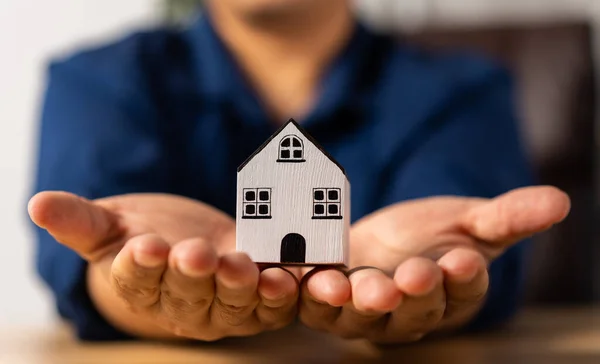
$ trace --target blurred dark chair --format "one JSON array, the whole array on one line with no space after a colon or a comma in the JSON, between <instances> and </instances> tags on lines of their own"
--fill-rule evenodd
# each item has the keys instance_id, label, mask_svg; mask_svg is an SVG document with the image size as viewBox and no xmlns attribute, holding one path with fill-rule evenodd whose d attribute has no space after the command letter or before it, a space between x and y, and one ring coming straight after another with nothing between
<instances>
[{"instance_id":1,"label":"blurred dark chair","mask_svg":"<svg viewBox=\"0 0 600 364\"><path fill-rule=\"evenodd\" d=\"M564 223L534 238L533 257L528 263L527 299L529 303L563 304L588 302L593 300L600 301L598 289L594 293L594 275L600 283L600 266L594 226L595 200L598 192L594 184L595 172L594 120L595 116L594 71L592 56L591 27L585 24L561 24L559 25L516 26L492 29L438 29L408 36L409 40L433 50L451 49L473 50L484 53L502 62L514 72L518 85L518 106L523 121L522 130L540 182L557 186L569 193L573 201L571 215Z\"/></svg>"}]
</instances>

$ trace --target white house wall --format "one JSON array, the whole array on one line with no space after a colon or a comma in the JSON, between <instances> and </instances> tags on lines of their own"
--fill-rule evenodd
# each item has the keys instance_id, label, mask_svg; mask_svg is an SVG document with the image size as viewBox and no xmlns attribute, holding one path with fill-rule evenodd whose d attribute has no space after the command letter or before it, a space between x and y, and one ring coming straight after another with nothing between
<instances>
[{"instance_id":1,"label":"white house wall","mask_svg":"<svg viewBox=\"0 0 600 364\"><path fill-rule=\"evenodd\" d=\"M288 233L298 233L306 239L306 264L346 264L348 255L347 245L350 216L350 208L349 183L341 170L290 123L258 154L238 173L237 208L237 250L248 253L256 263L274 263L280 261L281 241ZM340 188L342 220L313 220L313 188ZM242 219L243 211L243 188L271 188L271 219ZM304 158L307 162L299 163L278 163L279 145L281 139L290 134L298 136L304 144Z\"/></svg>"}]
</instances>

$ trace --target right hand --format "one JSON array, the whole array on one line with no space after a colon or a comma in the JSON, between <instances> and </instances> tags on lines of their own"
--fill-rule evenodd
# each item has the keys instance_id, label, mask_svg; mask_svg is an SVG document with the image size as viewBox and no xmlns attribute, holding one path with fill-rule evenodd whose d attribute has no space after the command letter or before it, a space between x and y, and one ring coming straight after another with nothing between
<instances>
[{"instance_id":1,"label":"right hand","mask_svg":"<svg viewBox=\"0 0 600 364\"><path fill-rule=\"evenodd\" d=\"M154 338L180 337L209 341L231 336L246 336L283 327L295 319L298 294L297 277L279 268L261 269L245 254L235 252L235 222L227 215L203 203L177 196L162 194L141 194L123 195L91 201L65 192L42 192L33 197L28 206L31 219L39 226L47 230L57 241L73 250L88 262L88 292L99 310L112 324L134 336Z\"/></svg>"}]
</instances>

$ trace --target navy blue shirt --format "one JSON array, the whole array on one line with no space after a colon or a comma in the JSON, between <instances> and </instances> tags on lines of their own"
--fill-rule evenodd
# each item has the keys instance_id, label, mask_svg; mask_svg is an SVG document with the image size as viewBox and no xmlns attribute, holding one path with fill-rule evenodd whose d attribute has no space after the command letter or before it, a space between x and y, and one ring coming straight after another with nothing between
<instances>
[{"instance_id":1,"label":"navy blue shirt","mask_svg":"<svg viewBox=\"0 0 600 364\"><path fill-rule=\"evenodd\" d=\"M161 30L137 33L107 46L87 50L52 63L42 117L37 190L66 190L91 199L134 192L163 192L187 196L207 203L235 216L236 168L277 129L231 56L214 31L208 18L201 18L186 30ZM354 36L323 76L318 103L306 117L292 116L345 168L352 187L352 215L353 221L382 207L405 200L440 195L491 197L530 183L528 168L521 148L514 114L511 80L504 70L481 58L468 55L434 55L420 51L357 25ZM53 293L59 313L74 324L81 340L115 340L127 338L102 318L87 295L85 279L86 263L76 254L54 241L45 231L38 229L37 268ZM492 264L490 296L473 325L481 327L506 319L518 306L523 248L518 245Z\"/></svg>"}]
</instances>

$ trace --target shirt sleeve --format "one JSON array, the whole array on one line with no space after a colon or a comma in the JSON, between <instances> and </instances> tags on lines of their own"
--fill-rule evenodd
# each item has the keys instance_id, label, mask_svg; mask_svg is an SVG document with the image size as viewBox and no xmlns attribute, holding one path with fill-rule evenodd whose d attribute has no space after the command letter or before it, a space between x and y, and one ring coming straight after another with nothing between
<instances>
[{"instance_id":1,"label":"shirt sleeve","mask_svg":"<svg viewBox=\"0 0 600 364\"><path fill-rule=\"evenodd\" d=\"M518 124L514 113L512 81L507 73L499 69L488 73L475 84L457 91L450 97L445 107L435 111L426 127L419 132L418 148L397 168L389 192L387 203L440 195L452 195L491 198L516 188L532 184L532 177L527 159L522 147ZM521 295L524 257L528 243L523 242L510 249L501 257L492 263L490 269L490 288L485 306L469 327L475 330L506 321L517 309Z\"/></svg>"},{"instance_id":2,"label":"shirt sleeve","mask_svg":"<svg viewBox=\"0 0 600 364\"><path fill-rule=\"evenodd\" d=\"M125 69L127 62L109 62L107 56L119 56L106 51L93 56L81 56L52 64L49 69L49 79L42 110L36 182L35 191L64 190L92 199L113 195L135 192L165 192L167 185L165 155L158 125L141 92L137 92L135 87L140 81ZM56 302L58 312L75 326L78 337L83 340L121 340L129 337L111 326L97 311L87 293L86 280L86 262L72 251L59 244L44 230L36 228L37 240L37 253L36 260L38 273L50 289ZM128 76L119 78L120 71Z\"/></svg>"}]
</instances>

